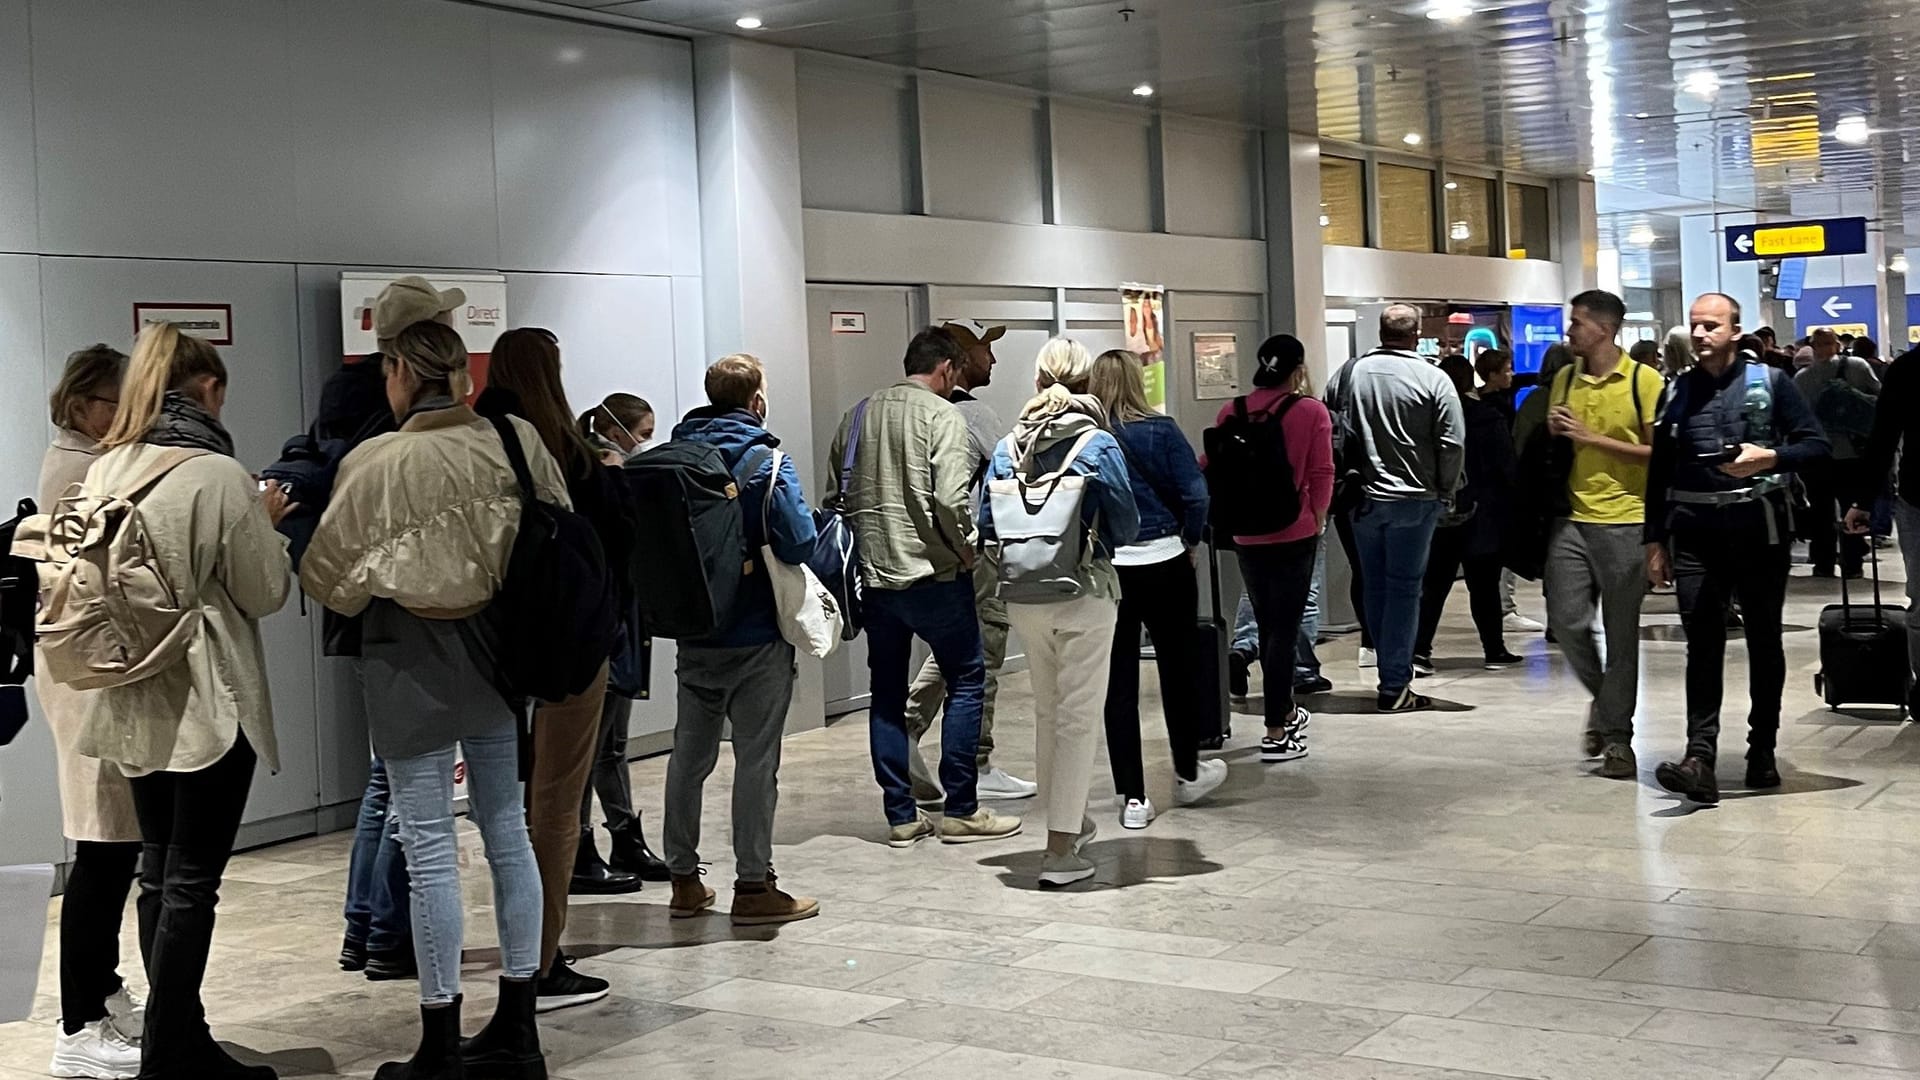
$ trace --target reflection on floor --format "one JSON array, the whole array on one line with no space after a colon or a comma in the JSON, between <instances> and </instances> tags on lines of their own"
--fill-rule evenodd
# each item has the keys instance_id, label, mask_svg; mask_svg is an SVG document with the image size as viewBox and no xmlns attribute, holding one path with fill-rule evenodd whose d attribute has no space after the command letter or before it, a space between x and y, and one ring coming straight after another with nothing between
<instances>
[{"instance_id":1,"label":"reflection on floor","mask_svg":"<svg viewBox=\"0 0 1920 1080\"><path fill-rule=\"evenodd\" d=\"M1690 813L1650 783L1653 764L1682 746L1681 659L1670 596L1648 601L1637 783L1601 780L1577 756L1584 697L1540 638L1508 640L1530 663L1509 673L1482 672L1460 595L1439 644L1440 674L1421 683L1453 711L1401 719L1371 715L1350 638L1323 650L1336 690L1313 727L1309 759L1265 768L1255 758L1253 717L1237 717L1230 781L1207 807L1169 810L1146 832L1125 833L1096 781L1098 881L1060 894L1034 890L1040 822L1007 844L887 849L860 715L788 741L777 857L783 884L823 899L822 917L778 931L733 932L722 917L670 924L663 890L576 903L571 937L584 969L613 981L611 1000L542 1019L553 1075L566 1078L1100 1078L1154 1077L1451 1080L1487 1075L1583 1080L1641 1077L1887 1080L1920 1074L1920 736L1889 711L1828 712L1812 695L1816 615L1833 582L1794 581L1781 793L1739 792L1743 724L1729 724L1720 808ZM412 986L369 982L334 970L346 836L332 836L249 854L234 863L207 995L217 1036L289 1076L366 1076L416 1038ZM491 914L477 838L468 835L469 1019L490 1008ZM0 1029L0 1078L43 1072L55 1008L51 930L36 1019ZM1023 675L1006 680L1000 712L1002 765L1031 775L1030 700ZM708 852L726 909L726 764L707 798ZM655 837L664 760L634 768ZM1163 743L1148 743L1156 804L1173 805ZM1729 711L1738 717L1746 668L1735 647Z\"/></svg>"}]
</instances>

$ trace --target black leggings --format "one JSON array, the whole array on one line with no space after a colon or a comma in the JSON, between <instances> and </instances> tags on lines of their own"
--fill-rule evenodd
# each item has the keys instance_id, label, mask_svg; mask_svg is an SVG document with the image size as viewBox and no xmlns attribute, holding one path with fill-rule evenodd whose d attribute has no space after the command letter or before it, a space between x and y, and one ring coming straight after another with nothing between
<instances>
[{"instance_id":1,"label":"black leggings","mask_svg":"<svg viewBox=\"0 0 1920 1080\"><path fill-rule=\"evenodd\" d=\"M1279 543L1241 546L1237 552L1259 627L1266 726L1273 731L1292 726L1296 711L1293 688L1297 639L1311 587L1320 538L1314 535L1304 539Z\"/></svg>"},{"instance_id":2,"label":"black leggings","mask_svg":"<svg viewBox=\"0 0 1920 1080\"><path fill-rule=\"evenodd\" d=\"M1143 624L1154 646L1164 716L1177 777L1190 780L1197 776L1202 707L1197 676L1202 659L1197 648L1198 586L1194 565L1184 553L1154 565L1116 567L1122 590L1115 627L1104 719L1111 767L1117 794L1133 799L1146 799L1139 711L1139 640Z\"/></svg>"},{"instance_id":3,"label":"black leggings","mask_svg":"<svg viewBox=\"0 0 1920 1080\"><path fill-rule=\"evenodd\" d=\"M106 1000L124 985L118 971L123 913L134 880L142 845L138 842L78 841L62 899L59 931L61 1020L69 1035L87 1024L108 1017Z\"/></svg>"},{"instance_id":4,"label":"black leggings","mask_svg":"<svg viewBox=\"0 0 1920 1080\"><path fill-rule=\"evenodd\" d=\"M1423 584L1419 623L1414 652L1416 656L1431 658L1434 638L1457 573L1464 567L1473 621L1480 637L1483 655L1490 658L1505 652L1503 607L1500 588L1503 565L1499 553L1471 555L1464 552L1469 531L1476 526L1469 524L1435 530Z\"/></svg>"}]
</instances>

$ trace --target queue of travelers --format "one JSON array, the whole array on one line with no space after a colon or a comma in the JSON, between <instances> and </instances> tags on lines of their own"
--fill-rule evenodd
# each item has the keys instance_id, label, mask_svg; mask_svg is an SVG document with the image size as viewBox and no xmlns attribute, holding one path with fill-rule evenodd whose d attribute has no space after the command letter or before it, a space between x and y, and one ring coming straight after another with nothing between
<instances>
[{"instance_id":1,"label":"queue of travelers","mask_svg":"<svg viewBox=\"0 0 1920 1080\"><path fill-rule=\"evenodd\" d=\"M1141 633L1152 643L1178 803L1202 803L1229 773L1201 748L1220 722L1204 671L1231 656L1228 694L1245 699L1256 666L1264 687L1261 762L1304 759L1313 697L1333 690L1314 653L1329 523L1349 552L1380 713L1433 709L1414 681L1432 671L1437 622L1462 570L1486 669L1509 668L1501 578L1509 566L1543 579L1552 636L1591 699L1581 743L1602 778L1634 779L1639 606L1650 587L1675 586L1687 642L1685 753L1654 770L1658 784L1698 804L1715 803L1727 619L1738 600L1751 669L1746 785L1774 788L1784 662L1780 625L1792 542L1810 536L1816 573L1854 575L1899 453L1919 454L1916 351L1877 372L1816 332L1810 362L1793 375L1744 348L1737 302L1707 293L1691 307L1686 349L1621 350L1625 304L1599 289L1572 298L1568 333L1516 410L1510 352L1429 361L1418 352L1421 312L1396 303L1380 314L1379 347L1340 367L1316 399L1302 342L1280 333L1258 347L1252 392L1222 407L1203 454L1147 400L1140 356L1054 337L1037 353L1031 397L1008 425L971 394L992 380L1002 328L953 323L920 331L906 347L902 378L847 411L828 457L835 484L809 501L797 463L768 426L773 389L760 359L736 353L709 366L701 405L658 440L652 406L623 392L576 413L565 392L560 337L544 328L510 329L495 342L483 393L450 316L465 297L410 276L388 285L372 308L378 351L329 378L314 427L258 478L238 462L222 419L229 375L217 349L167 323L144 328L128 357L103 344L73 354L49 404L56 434L14 552L41 563L38 691L59 752L63 826L77 848L62 907L55 1077L271 1078L271 1067L238 1063L212 1037L201 998L218 892L257 763L278 767L259 621L284 606L293 580L324 609L326 652L350 662L369 723L370 774L350 854L340 966L373 979L417 979L422 1034L412 1057L379 1066L378 1080L545 1076L537 1015L608 994L562 950L569 895L624 893L668 881L672 919L697 919L719 904L700 857L703 794L725 740L733 744L731 922L754 927L815 917L820 902L785 891L772 863L781 753L800 651L823 652L798 626L806 609L868 635L871 758L891 847L1007 840L1025 823L981 803L1034 798L1046 824L1035 879L1051 889L1093 878L1089 797L1102 732L1123 828L1152 824L1141 738ZM659 522L635 469L713 469L733 510L707 621L677 637L677 717L665 788L664 858L648 846L633 801L626 737L661 612L650 609L643 556ZM605 625L568 685L529 693L502 610L535 541L591 560ZM457 772L491 874L500 971L490 1019L463 1038L464 909L455 816ZM992 703L1011 631L1025 649L1034 690L1037 776L1028 782L993 764ZM1198 636L1202 547L1232 549L1247 589L1233 638ZM166 586L134 626L89 608L76 551L97 552L110 573ZM1920 579L1920 465L1907 460L1894 510L1911 583ZM122 907L136 879L146 1002L117 973ZM836 530L856 544L859 589L835 588L817 554ZM613 847L602 861L590 815L597 792ZM938 765L924 765L918 743L940 719ZM88 522L110 509L140 544ZM933 652L915 676L913 638Z\"/></svg>"}]
</instances>

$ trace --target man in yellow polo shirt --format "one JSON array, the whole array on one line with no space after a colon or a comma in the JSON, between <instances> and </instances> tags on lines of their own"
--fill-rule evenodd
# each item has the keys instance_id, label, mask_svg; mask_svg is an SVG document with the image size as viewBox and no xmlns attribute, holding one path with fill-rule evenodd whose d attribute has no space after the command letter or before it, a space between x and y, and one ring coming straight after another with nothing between
<instances>
[{"instance_id":1,"label":"man in yellow polo shirt","mask_svg":"<svg viewBox=\"0 0 1920 1080\"><path fill-rule=\"evenodd\" d=\"M1545 570L1545 590L1551 630L1573 670L1593 696L1583 746L1587 758L1601 757L1600 776L1623 779L1637 776L1637 764L1631 744L1638 683L1639 617L1647 585L1643 531L1649 458L1664 381L1655 368L1632 361L1615 341L1627 311L1619 296L1592 289L1572 298L1567 337L1577 363L1558 373L1549 387L1549 431L1572 444L1567 482L1569 515L1553 523ZM1604 623L1607 656L1602 661L1593 631L1596 597Z\"/></svg>"}]
</instances>

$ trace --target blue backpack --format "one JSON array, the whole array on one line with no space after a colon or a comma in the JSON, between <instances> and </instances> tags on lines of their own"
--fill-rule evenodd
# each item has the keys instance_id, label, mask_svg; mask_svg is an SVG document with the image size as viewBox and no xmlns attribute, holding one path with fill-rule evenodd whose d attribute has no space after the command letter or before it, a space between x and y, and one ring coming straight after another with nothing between
<instances>
[{"instance_id":1,"label":"blue backpack","mask_svg":"<svg viewBox=\"0 0 1920 1080\"><path fill-rule=\"evenodd\" d=\"M833 596L843 614L843 640L854 640L864 625L863 595L864 591L856 534L843 506L851 479L868 403L864 398L853 410L840 467L836 495L814 510L817 540L807 564L819 581Z\"/></svg>"}]
</instances>

